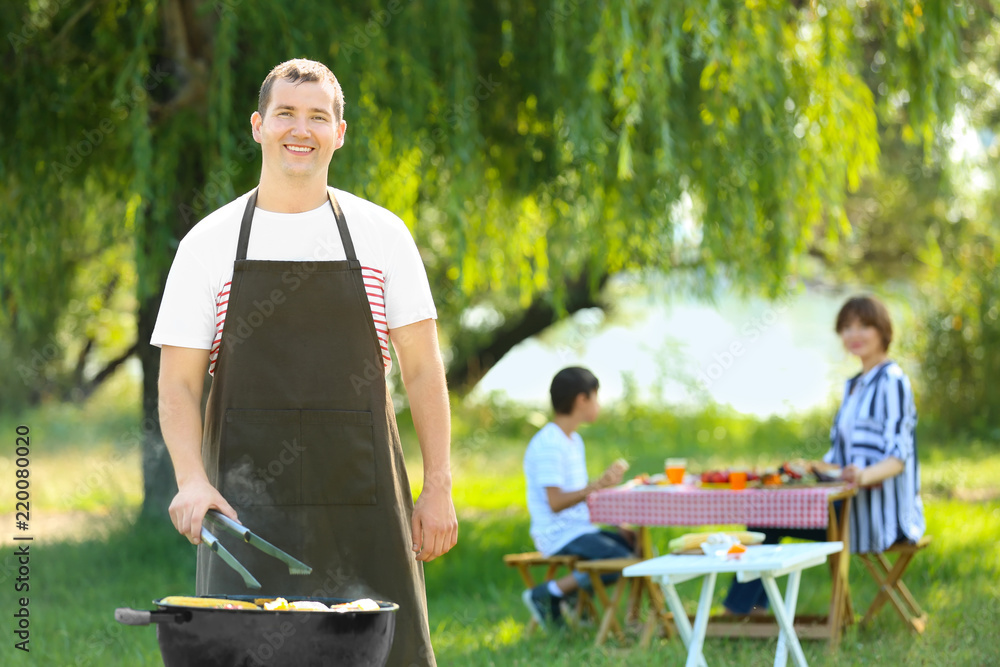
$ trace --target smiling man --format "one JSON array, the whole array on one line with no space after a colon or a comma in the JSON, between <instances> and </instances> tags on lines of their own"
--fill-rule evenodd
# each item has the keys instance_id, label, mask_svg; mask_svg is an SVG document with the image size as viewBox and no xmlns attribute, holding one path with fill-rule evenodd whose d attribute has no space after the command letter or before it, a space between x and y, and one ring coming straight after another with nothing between
<instances>
[{"instance_id":1,"label":"smiling man","mask_svg":"<svg viewBox=\"0 0 1000 667\"><path fill-rule=\"evenodd\" d=\"M278 560L241 548L233 553L262 582L261 596L373 597L399 603L390 665L435 665L429 638L422 564L450 550L457 542L457 523L451 495L449 403L436 333L436 311L419 253L403 221L385 209L327 185L330 161L345 139L344 100L339 82L327 67L315 61L292 60L275 67L263 82L250 130L263 151L259 186L201 220L182 240L171 268L151 342L161 347L160 420L179 488L168 510L177 531L198 545L206 510L218 509L314 568L310 576L291 576ZM423 456L424 485L418 501L413 504L385 375L391 369L390 339L399 362ZM247 593L241 578L203 545L198 552L197 594ZM203 427L200 406L205 371L213 376Z\"/></svg>"}]
</instances>

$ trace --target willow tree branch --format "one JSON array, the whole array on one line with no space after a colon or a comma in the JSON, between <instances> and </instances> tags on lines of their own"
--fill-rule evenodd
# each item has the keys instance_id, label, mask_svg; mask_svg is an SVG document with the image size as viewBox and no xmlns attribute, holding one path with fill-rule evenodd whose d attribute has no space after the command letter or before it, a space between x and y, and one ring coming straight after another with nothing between
<instances>
[{"instance_id":1,"label":"willow tree branch","mask_svg":"<svg viewBox=\"0 0 1000 667\"><path fill-rule=\"evenodd\" d=\"M609 273L597 277L596 284L592 286L588 272L584 272L568 282L562 311L558 310L551 301L543 296L537 297L524 311L512 314L498 327L487 334L460 340L455 345L454 354L446 373L449 388L461 392L470 389L507 353L520 342L543 331L566 315L591 307L605 308L599 299L599 294L609 278Z\"/></svg>"},{"instance_id":2,"label":"willow tree branch","mask_svg":"<svg viewBox=\"0 0 1000 667\"><path fill-rule=\"evenodd\" d=\"M64 41L67 36L76 23L92 9L94 5L94 0L90 0L78 9L66 22L52 40L52 45L57 45Z\"/></svg>"},{"instance_id":3,"label":"willow tree branch","mask_svg":"<svg viewBox=\"0 0 1000 667\"><path fill-rule=\"evenodd\" d=\"M137 352L139 345L138 340L125 352L110 362L88 382L78 387L82 393L83 400L87 398L122 365Z\"/></svg>"}]
</instances>

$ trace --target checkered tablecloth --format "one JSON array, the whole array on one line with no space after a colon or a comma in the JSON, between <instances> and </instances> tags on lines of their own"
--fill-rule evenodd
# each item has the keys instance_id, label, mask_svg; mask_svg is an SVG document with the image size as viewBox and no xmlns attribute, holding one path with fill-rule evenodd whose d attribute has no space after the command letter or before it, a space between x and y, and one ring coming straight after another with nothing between
<instances>
[{"instance_id":1,"label":"checkered tablecloth","mask_svg":"<svg viewBox=\"0 0 1000 667\"><path fill-rule=\"evenodd\" d=\"M649 526L684 526L734 524L768 527L801 528L825 528L828 521L828 496L843 490L843 487L821 487L772 489L708 490L685 486L679 487L643 487L624 489L609 489L593 493L587 499L591 522L614 524L626 523Z\"/></svg>"}]
</instances>

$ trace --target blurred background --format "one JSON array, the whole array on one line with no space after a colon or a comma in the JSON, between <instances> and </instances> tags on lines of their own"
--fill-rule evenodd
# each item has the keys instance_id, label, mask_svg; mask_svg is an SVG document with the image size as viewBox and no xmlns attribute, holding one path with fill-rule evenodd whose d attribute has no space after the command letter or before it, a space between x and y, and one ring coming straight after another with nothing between
<instances>
[{"instance_id":1,"label":"blurred background","mask_svg":"<svg viewBox=\"0 0 1000 667\"><path fill-rule=\"evenodd\" d=\"M914 382L931 520L978 526L1000 539L1000 384L1000 197L1000 4L995 0L852 0L496 1L12 0L0 6L4 59L0 88L5 121L0 126L0 431L12 443L17 424L31 427L36 527L61 557L95 561L139 519L163 525L175 482L156 419L158 350L148 344L165 278L179 241L200 218L256 185L261 157L248 129L261 81L275 64L295 56L321 60L337 74L346 95L347 142L332 161L330 183L392 210L412 229L430 278L453 403L456 500L465 531L458 547L486 554L528 546L519 462L528 438L545 420L551 375L566 365L589 365L601 379L605 418L584 433L596 471L621 454L652 473L670 452L687 454L697 466L776 463L797 453L819 457L846 378L859 370L832 331L837 308L851 294L872 293L887 301L898 333L891 352ZM504 596L517 582L495 583L487 617L464 617L431 563L427 594L469 622L435 629L435 643L463 664L531 664L541 646L512 648L511 663L489 655L488 648L515 643L523 619ZM81 633L97 640L96 664L111 664L112 645L147 656L149 640L104 639L103 625L53 628L50 641L71 646ZM994 546L979 576L964 589L979 595L969 618L1000 620ZM186 544L167 530L161 538L170 592L185 593L194 568ZM413 478L419 480L419 455L398 376L391 377ZM0 449L0 489L12 488L14 457ZM13 520L13 492L0 496L0 518ZM123 596L152 597L134 583ZM942 556L941 567L967 568Z\"/></svg>"}]
</instances>

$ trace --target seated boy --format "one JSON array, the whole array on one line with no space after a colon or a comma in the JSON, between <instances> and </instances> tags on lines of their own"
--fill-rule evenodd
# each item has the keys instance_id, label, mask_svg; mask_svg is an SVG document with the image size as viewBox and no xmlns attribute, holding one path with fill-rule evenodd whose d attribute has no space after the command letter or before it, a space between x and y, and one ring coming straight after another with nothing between
<instances>
[{"instance_id":1,"label":"seated boy","mask_svg":"<svg viewBox=\"0 0 1000 667\"><path fill-rule=\"evenodd\" d=\"M528 507L531 518L531 534L536 547L543 555L574 555L584 560L630 557L635 535L626 529L603 531L591 523L585 499L591 492L619 484L628 465L624 460L615 461L594 483L588 480L584 444L577 430L580 424L595 422L600 409L597 393L599 385L597 378L586 368L572 367L560 370L552 380L550 391L555 417L530 440L524 459ZM522 599L536 621L545 629L548 619L561 624L560 600L582 586L589 589L589 579L582 573L575 572L558 579L547 581L523 593ZM618 575L605 575L605 583L614 581Z\"/></svg>"}]
</instances>

